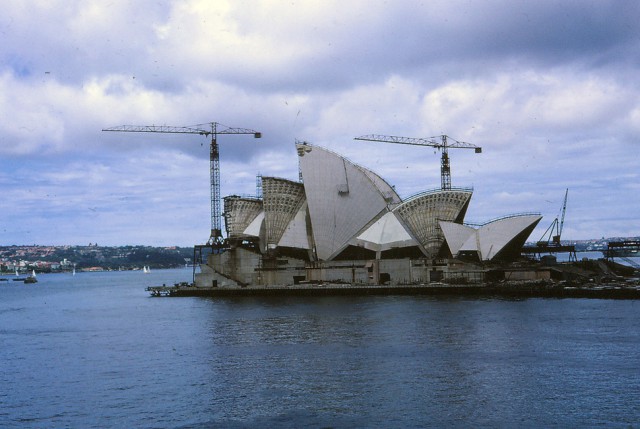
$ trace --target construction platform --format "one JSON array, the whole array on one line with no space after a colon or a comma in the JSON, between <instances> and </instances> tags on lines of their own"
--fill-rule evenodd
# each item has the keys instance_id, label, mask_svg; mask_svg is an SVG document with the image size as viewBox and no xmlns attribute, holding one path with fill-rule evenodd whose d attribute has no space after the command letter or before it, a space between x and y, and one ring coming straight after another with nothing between
<instances>
[{"instance_id":1,"label":"construction platform","mask_svg":"<svg viewBox=\"0 0 640 429\"><path fill-rule=\"evenodd\" d=\"M569 261L577 261L577 257L576 250L574 245L563 245L551 243L552 244L543 243L539 243L534 246L526 246L521 249L521 254L526 255L533 255L540 259L542 255L549 254L556 254L565 253L569 255Z\"/></svg>"},{"instance_id":2,"label":"construction platform","mask_svg":"<svg viewBox=\"0 0 640 429\"><path fill-rule=\"evenodd\" d=\"M504 282L492 284L460 285L437 283L410 285L360 285L344 284L282 285L234 287L198 287L184 283L171 286L146 287L152 297L226 297L269 296L324 296L347 295L421 295L444 296L478 296L511 298L528 297L621 299L640 299L640 284L635 280L626 283L586 286L574 286L561 283L543 281L523 282Z\"/></svg>"}]
</instances>

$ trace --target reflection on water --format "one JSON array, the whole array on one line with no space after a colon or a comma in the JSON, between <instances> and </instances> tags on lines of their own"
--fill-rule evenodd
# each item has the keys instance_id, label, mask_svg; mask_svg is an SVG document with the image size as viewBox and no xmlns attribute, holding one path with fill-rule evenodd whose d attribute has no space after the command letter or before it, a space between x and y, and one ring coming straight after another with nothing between
<instances>
[{"instance_id":1,"label":"reflection on water","mask_svg":"<svg viewBox=\"0 0 640 429\"><path fill-rule=\"evenodd\" d=\"M635 301L560 299L527 299L523 300L432 298L422 296L324 297L213 299L191 298L148 298L144 286L189 280L190 270L167 270L144 275L137 273L82 273L71 279L59 275L39 276L39 284L0 287L0 427L313 427L572 426L637 426L640 422L640 332L634 328L640 321Z\"/></svg>"}]
</instances>

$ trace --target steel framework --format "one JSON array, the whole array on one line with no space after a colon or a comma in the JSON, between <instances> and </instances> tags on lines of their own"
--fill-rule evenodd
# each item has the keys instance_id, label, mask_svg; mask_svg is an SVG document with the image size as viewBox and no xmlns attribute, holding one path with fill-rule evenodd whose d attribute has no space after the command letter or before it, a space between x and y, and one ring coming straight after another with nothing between
<instances>
[{"instance_id":1,"label":"steel framework","mask_svg":"<svg viewBox=\"0 0 640 429\"><path fill-rule=\"evenodd\" d=\"M253 134L255 138L261 138L261 133L257 131L245 128L238 128L228 127L216 122L211 123L192 125L194 126L168 126L164 125L160 126L152 125L148 126L124 125L102 129L102 131L125 132L154 133L191 134L195 134L202 135L207 137L211 136L210 151L210 180L211 202L211 233L208 242L209 245L221 244L223 240L221 222L220 171L219 150L217 136L221 134Z\"/></svg>"},{"instance_id":2,"label":"steel framework","mask_svg":"<svg viewBox=\"0 0 640 429\"><path fill-rule=\"evenodd\" d=\"M482 148L473 144L456 140L445 135L426 138L419 138L379 135L374 134L357 137L354 140L374 141L381 142L433 147L442 151L441 162L441 186L442 190L451 190L451 177L450 160L448 154L448 148L457 148L474 149L476 153L482 153Z\"/></svg>"}]
</instances>

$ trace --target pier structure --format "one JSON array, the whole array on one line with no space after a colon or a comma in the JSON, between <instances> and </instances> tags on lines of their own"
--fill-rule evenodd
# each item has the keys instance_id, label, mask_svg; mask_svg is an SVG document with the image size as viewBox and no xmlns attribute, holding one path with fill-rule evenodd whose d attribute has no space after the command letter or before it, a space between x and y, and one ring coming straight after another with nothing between
<instances>
[{"instance_id":1,"label":"pier structure","mask_svg":"<svg viewBox=\"0 0 640 429\"><path fill-rule=\"evenodd\" d=\"M612 241L607 244L606 257L609 259L619 256L623 255L628 256L640 256L640 240L626 240L622 241Z\"/></svg>"},{"instance_id":2,"label":"pier structure","mask_svg":"<svg viewBox=\"0 0 640 429\"><path fill-rule=\"evenodd\" d=\"M575 245L566 245L551 243L538 242L536 245L523 247L521 251L522 255L531 255L540 260L544 255L552 255L564 253L569 255L569 261L577 261L577 257Z\"/></svg>"}]
</instances>

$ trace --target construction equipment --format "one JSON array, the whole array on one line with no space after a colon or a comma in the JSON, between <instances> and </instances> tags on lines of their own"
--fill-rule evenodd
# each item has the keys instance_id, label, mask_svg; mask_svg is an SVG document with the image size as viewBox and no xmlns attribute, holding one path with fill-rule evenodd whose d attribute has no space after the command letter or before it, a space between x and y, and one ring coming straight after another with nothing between
<instances>
[{"instance_id":1,"label":"construction equipment","mask_svg":"<svg viewBox=\"0 0 640 429\"><path fill-rule=\"evenodd\" d=\"M560 221L558 215L554 220L537 243L537 246L541 247L556 246L560 246L561 242L561 236L565 217L568 194L568 189L566 189L564 200L561 210Z\"/></svg>"},{"instance_id":2,"label":"construction equipment","mask_svg":"<svg viewBox=\"0 0 640 429\"><path fill-rule=\"evenodd\" d=\"M565 193L564 201L561 210L561 215L556 217L540 239L536 244L523 247L521 253L526 255L527 254L536 256L541 259L542 254L569 253L569 261L577 261L577 257L575 245L571 244L561 244L561 236L563 228L568 195L568 188Z\"/></svg>"},{"instance_id":3,"label":"construction equipment","mask_svg":"<svg viewBox=\"0 0 640 429\"><path fill-rule=\"evenodd\" d=\"M225 126L216 122L194 125L192 126L143 126L125 125L102 129L102 131L127 132L163 133L184 134L195 134L202 135L206 137L211 136L210 153L210 176L211 198L211 233L207 244L212 246L221 245L223 241L221 223L220 178L219 151L217 140L218 134L253 134L255 138L261 138L261 133L254 130L243 128L233 128Z\"/></svg>"},{"instance_id":4,"label":"construction equipment","mask_svg":"<svg viewBox=\"0 0 640 429\"><path fill-rule=\"evenodd\" d=\"M418 138L378 135L364 135L366 136L356 137L355 140L375 141L380 142L393 143L433 147L442 151L441 162L441 190L451 190L451 179L450 162L448 152L448 148L457 148L474 149L476 153L482 153L482 148L466 142L461 142L444 135L426 138Z\"/></svg>"}]
</instances>

